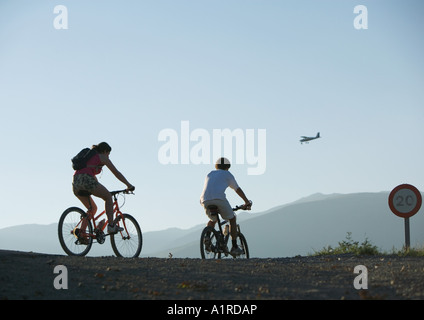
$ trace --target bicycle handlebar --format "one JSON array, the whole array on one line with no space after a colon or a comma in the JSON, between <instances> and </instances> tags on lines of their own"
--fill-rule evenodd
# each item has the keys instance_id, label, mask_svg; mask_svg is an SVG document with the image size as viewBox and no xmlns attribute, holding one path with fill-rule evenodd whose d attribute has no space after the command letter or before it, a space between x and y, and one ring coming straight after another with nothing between
<instances>
[{"instance_id":1,"label":"bicycle handlebar","mask_svg":"<svg viewBox=\"0 0 424 320\"><path fill-rule=\"evenodd\" d=\"M252 201L250 199L250 205L245 205L247 204L237 206L234 208L232 208L233 211L237 211L241 209L244 210L250 210L250 209L252 205Z\"/></svg>"},{"instance_id":2,"label":"bicycle handlebar","mask_svg":"<svg viewBox=\"0 0 424 320\"><path fill-rule=\"evenodd\" d=\"M125 190L121 190L115 191L110 192L112 196L116 195L120 193L129 194L134 194L133 190L123 189Z\"/></svg>"}]
</instances>

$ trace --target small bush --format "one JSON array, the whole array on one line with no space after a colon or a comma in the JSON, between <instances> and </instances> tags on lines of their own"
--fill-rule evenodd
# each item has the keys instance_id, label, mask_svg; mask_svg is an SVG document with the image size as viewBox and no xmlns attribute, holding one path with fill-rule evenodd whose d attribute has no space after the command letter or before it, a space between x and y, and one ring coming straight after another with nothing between
<instances>
[{"instance_id":1,"label":"small bush","mask_svg":"<svg viewBox=\"0 0 424 320\"><path fill-rule=\"evenodd\" d=\"M424 247L420 248L408 248L404 247L400 250L392 249L392 250L391 254L394 254L400 256L406 256L419 257L423 257L424 255Z\"/></svg>"},{"instance_id":2,"label":"small bush","mask_svg":"<svg viewBox=\"0 0 424 320\"><path fill-rule=\"evenodd\" d=\"M334 248L330 246L325 247L319 251L315 251L315 255L319 255L344 254L349 253L357 255L374 255L381 254L376 246L371 243L367 238L361 243L352 239L351 232L347 232L346 240L338 242L338 246Z\"/></svg>"}]
</instances>

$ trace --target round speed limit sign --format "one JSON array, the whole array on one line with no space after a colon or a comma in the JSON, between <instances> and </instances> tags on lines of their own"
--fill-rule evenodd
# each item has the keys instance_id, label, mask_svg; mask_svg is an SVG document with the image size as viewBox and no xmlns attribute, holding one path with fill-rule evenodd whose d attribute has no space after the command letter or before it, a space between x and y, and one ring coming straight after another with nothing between
<instances>
[{"instance_id":1,"label":"round speed limit sign","mask_svg":"<svg viewBox=\"0 0 424 320\"><path fill-rule=\"evenodd\" d=\"M418 189L411 185L407 184L403 184L398 186L392 190L389 196L389 206L392 212L396 215L403 218L408 218L412 216L418 212L420 208L422 203L422 199L421 194Z\"/></svg>"}]
</instances>

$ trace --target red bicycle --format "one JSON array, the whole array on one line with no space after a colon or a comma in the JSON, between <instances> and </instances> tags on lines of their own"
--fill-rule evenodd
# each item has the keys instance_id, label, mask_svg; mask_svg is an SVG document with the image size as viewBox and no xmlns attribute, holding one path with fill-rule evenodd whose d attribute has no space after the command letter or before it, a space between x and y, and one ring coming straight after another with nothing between
<instances>
[{"instance_id":1,"label":"red bicycle","mask_svg":"<svg viewBox=\"0 0 424 320\"><path fill-rule=\"evenodd\" d=\"M91 216L83 210L77 207L71 207L65 210L61 216L58 226L58 235L61 246L66 253L71 256L85 256L90 250L95 239L100 245L106 241L106 237L110 236L111 244L114 253L119 257L138 257L142 248L142 233L139 225L135 218L128 214L121 213L117 197L118 194L133 194L132 192L125 190L111 192L113 199L114 217L114 223L124 229L114 234L105 234L104 230L108 226L108 221L104 219L98 220L105 214L105 210L96 216ZM84 231L81 227L84 218L87 223Z\"/></svg>"}]
</instances>

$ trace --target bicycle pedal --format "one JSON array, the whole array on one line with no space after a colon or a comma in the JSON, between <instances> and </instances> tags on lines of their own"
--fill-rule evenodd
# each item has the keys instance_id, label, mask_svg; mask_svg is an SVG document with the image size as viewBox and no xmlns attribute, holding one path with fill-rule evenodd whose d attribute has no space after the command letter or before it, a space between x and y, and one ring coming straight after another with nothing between
<instances>
[{"instance_id":1,"label":"bicycle pedal","mask_svg":"<svg viewBox=\"0 0 424 320\"><path fill-rule=\"evenodd\" d=\"M77 239L75 242L76 245L87 245L89 244L89 240L87 239Z\"/></svg>"}]
</instances>

